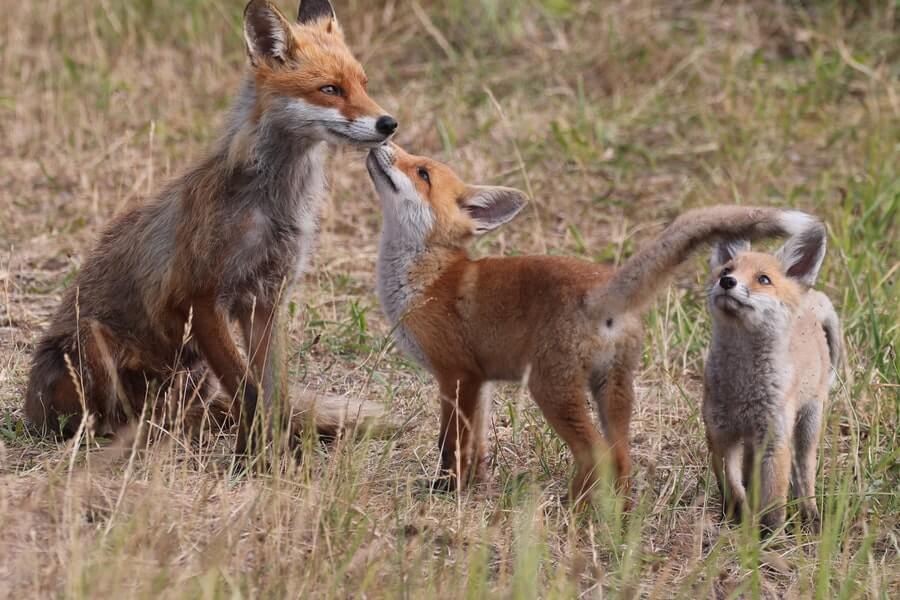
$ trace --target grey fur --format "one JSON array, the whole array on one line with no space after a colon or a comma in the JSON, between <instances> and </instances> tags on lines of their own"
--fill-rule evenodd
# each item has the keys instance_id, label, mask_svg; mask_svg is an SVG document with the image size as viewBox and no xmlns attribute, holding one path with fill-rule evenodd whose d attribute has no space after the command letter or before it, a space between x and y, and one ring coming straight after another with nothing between
<instances>
[{"instance_id":1,"label":"grey fur","mask_svg":"<svg viewBox=\"0 0 900 600\"><path fill-rule=\"evenodd\" d=\"M716 277L709 292L709 308L713 323L712 339L705 371L703 414L715 471L728 511L741 512L749 510L747 487L753 480L754 455L760 454L759 493L763 527L772 530L784 521L788 477L804 519L815 527L819 524L815 497L816 454L825 402L841 353L840 329L834 308L824 294L804 287L811 270L805 269L790 277L802 278L795 292L767 293L752 288L760 259L752 259L742 268L743 251L731 254L720 245L714 252L712 263L730 268L737 284L725 290ZM814 258L804 262L817 271L822 259L815 245L802 244ZM816 236L803 231L798 236L809 242ZM784 279L773 285L790 287L790 280ZM794 262L789 260L783 265L786 273ZM797 241L793 239L785 245L789 248ZM789 462L789 472L784 471L785 461ZM736 464L739 459L743 463L739 471ZM799 293L798 301L788 299Z\"/></svg>"},{"instance_id":2,"label":"grey fur","mask_svg":"<svg viewBox=\"0 0 900 600\"><path fill-rule=\"evenodd\" d=\"M408 275L411 268L424 249L409 240L391 239L393 230L386 221L382 231L377 267L377 291L380 303L394 329L394 336L400 349L406 353L423 367L431 368L423 352L412 336L407 332L403 324L403 317L410 307L410 302L424 291L412 285Z\"/></svg>"},{"instance_id":3,"label":"grey fur","mask_svg":"<svg viewBox=\"0 0 900 600\"><path fill-rule=\"evenodd\" d=\"M403 325L403 318L410 308L410 302L425 291L411 283L409 272L426 250L426 238L434 217L429 208L421 202L411 182L405 177L387 175L391 172L392 150L387 147L379 147L371 151L367 160L367 167L377 189L390 187L392 193L378 193L382 201L383 222L377 264L377 291L380 303L394 329L394 336L400 348L423 367L431 369L424 353ZM408 204L400 207L397 203Z\"/></svg>"},{"instance_id":4,"label":"grey fur","mask_svg":"<svg viewBox=\"0 0 900 600\"><path fill-rule=\"evenodd\" d=\"M99 412L100 430L111 430L129 414L139 413L149 381L167 382L174 372L199 360L199 350L192 341L181 349L187 303L202 289L215 290L218 308L235 319L246 315L259 303L277 304L308 260L315 243L325 187L324 167L325 147L315 128L292 124L284 111L269 111L256 127L248 120L256 96L251 76L247 76L235 101L223 137L207 158L162 190L156 198L118 214L101 234L36 349L26 400L26 413L32 423L58 433L63 412L80 412L80 407L54 407L50 398L60 379L69 377L64 357L68 355L80 378L90 406ZM91 394L106 387L83 365L85 340L93 339L89 328L98 326L114 342L112 360L120 366L135 365L135 370L109 376L123 379L129 399L92 398ZM231 154L232 146L240 135L250 136L249 154L235 163ZM119 410L102 410L112 402Z\"/></svg>"},{"instance_id":5,"label":"grey fur","mask_svg":"<svg viewBox=\"0 0 900 600\"><path fill-rule=\"evenodd\" d=\"M710 260L710 266L715 269L732 260L738 253L750 250L751 245L749 240L743 239L726 239L714 244Z\"/></svg>"},{"instance_id":6,"label":"grey fur","mask_svg":"<svg viewBox=\"0 0 900 600\"><path fill-rule=\"evenodd\" d=\"M315 21L324 18L336 19L336 15L333 6L329 0L301 0L298 9L298 22L303 24Z\"/></svg>"}]
</instances>

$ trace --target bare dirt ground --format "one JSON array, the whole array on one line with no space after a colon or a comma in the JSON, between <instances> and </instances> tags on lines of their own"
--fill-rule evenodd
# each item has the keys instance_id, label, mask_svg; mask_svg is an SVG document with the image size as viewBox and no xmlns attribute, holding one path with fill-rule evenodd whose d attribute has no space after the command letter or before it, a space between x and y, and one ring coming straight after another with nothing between
<instances>
[{"instance_id":1,"label":"bare dirt ground","mask_svg":"<svg viewBox=\"0 0 900 600\"><path fill-rule=\"evenodd\" d=\"M430 495L421 484L437 467L435 385L396 351L374 295L374 266L380 218L360 152L335 150L329 162L330 195L314 264L292 297L290 372L294 387L345 393L383 403L404 426L385 438L309 445L303 463L281 474L230 476L230 435L199 446L170 431L152 444L131 448L96 439L78 445L34 437L23 425L20 409L33 345L99 231L117 210L148 195L198 157L213 138L242 73L241 0L51 0L4 3L0 18L0 597L242 597L246 596L399 597L898 597L899 384L897 355L900 182L900 56L897 3L518 0L334 2L348 38L368 71L371 93L402 122L398 143L449 163L468 181L509 185L527 190L533 201L520 218L473 246L474 254L555 253L619 262L686 207L732 202L794 206L820 215L829 225L829 252L819 286L836 302L846 330L849 365L831 399L817 485L825 526L818 536L794 526L764 542L751 529L721 522L699 414L700 380L709 327L703 306L704 257L700 257L650 314L633 429L636 508L628 515L609 497L587 514L574 514L561 502L572 461L521 388L503 385L495 390L491 440L495 459L491 482L458 496Z\"/></svg>"}]
</instances>

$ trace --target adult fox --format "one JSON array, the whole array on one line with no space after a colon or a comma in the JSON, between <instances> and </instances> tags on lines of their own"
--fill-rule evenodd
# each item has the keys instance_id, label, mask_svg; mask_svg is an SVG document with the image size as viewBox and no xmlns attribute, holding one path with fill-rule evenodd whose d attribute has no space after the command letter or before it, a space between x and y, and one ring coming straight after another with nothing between
<instances>
[{"instance_id":1,"label":"adult fox","mask_svg":"<svg viewBox=\"0 0 900 600\"><path fill-rule=\"evenodd\" d=\"M471 259L464 247L469 238L492 230L511 220L525 205L525 195L511 188L466 185L448 167L429 158L410 155L394 144L371 149L366 165L382 204L384 220L378 260L378 290L381 304L393 327L399 345L436 377L441 396L441 487L463 486L469 477L476 477L485 457L485 439L490 403L484 392L487 383L498 380L518 381L528 374L528 387L547 420L573 452L577 471L571 487L573 500L590 495L597 481L601 455L610 448L619 486L626 489L630 470L628 433L634 395L632 381L640 361L643 311L666 286L677 268L705 241L799 234L816 225L816 218L798 211L738 206L718 206L692 210L680 216L652 243L627 260L620 268L565 257L535 256ZM607 439L602 438L591 418L586 398L591 393Z\"/></svg>"},{"instance_id":2,"label":"adult fox","mask_svg":"<svg viewBox=\"0 0 900 600\"><path fill-rule=\"evenodd\" d=\"M308 259L315 241L325 188L324 162L326 142L367 148L387 141L398 125L366 92L366 74L346 45L329 0L301 0L296 24L291 22L268 0L251 0L244 12L244 33L249 66L222 135L207 156L155 196L117 216L104 231L63 300L35 352L25 402L25 417L37 427L70 436L79 425L83 408L93 415L100 430L113 430L141 410L151 384L166 382L177 371L187 370L201 397L208 387L200 373L205 363L231 398L242 398L241 409L231 414L240 422L236 453L245 454L258 401L270 409L276 395L288 393L277 319L288 288ZM246 345L246 361L231 334L230 323L237 320ZM319 413L323 423L332 422L334 415Z\"/></svg>"}]
</instances>

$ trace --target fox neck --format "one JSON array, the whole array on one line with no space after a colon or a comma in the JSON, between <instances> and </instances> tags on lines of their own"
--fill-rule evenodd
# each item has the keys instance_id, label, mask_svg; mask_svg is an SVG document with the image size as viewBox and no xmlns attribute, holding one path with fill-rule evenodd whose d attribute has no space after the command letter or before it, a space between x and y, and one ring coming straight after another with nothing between
<instances>
[{"instance_id":1,"label":"fox neck","mask_svg":"<svg viewBox=\"0 0 900 600\"><path fill-rule=\"evenodd\" d=\"M325 143L311 130L305 130L306 123L296 123L296 117L276 99L260 110L257 86L253 76L248 74L243 80L230 112L223 137L220 142L220 152L225 155L226 163L230 169L248 171L262 178L261 182L281 180L290 175L298 164L311 160L321 165L324 158Z\"/></svg>"},{"instance_id":2,"label":"fox neck","mask_svg":"<svg viewBox=\"0 0 900 600\"><path fill-rule=\"evenodd\" d=\"M308 259L310 246L314 243L326 185L324 170L325 142L296 130L291 124L287 114L278 108L277 102L269 106L259 114L257 89L252 75L246 75L228 116L224 133L210 160L216 166L214 174L220 188L219 201L226 203L237 189L252 190L256 208L277 223L299 233L300 260ZM246 201L246 194L239 194L240 202ZM297 269L302 270L305 265L299 264Z\"/></svg>"},{"instance_id":3,"label":"fox neck","mask_svg":"<svg viewBox=\"0 0 900 600\"><path fill-rule=\"evenodd\" d=\"M443 272L450 264L461 259L468 259L468 255L463 248L433 244L428 242L426 231L413 231L407 224L400 221L392 210L383 210L384 220L379 248L377 271L377 290L381 305L392 326L396 326L406 313L412 308L414 303Z\"/></svg>"},{"instance_id":4,"label":"fox neck","mask_svg":"<svg viewBox=\"0 0 900 600\"><path fill-rule=\"evenodd\" d=\"M717 315L713 320L710 360L726 370L735 374L740 373L742 378L756 378L761 382L785 381L790 375L790 328L787 324L783 328L773 327L750 330L738 320L729 320Z\"/></svg>"}]
</instances>

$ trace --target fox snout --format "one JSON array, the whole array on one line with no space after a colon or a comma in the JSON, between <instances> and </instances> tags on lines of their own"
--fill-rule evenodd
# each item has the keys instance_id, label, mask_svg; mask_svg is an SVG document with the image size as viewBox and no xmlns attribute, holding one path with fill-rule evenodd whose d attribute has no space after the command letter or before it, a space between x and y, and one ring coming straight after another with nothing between
<instances>
[{"instance_id":1,"label":"fox snout","mask_svg":"<svg viewBox=\"0 0 900 600\"><path fill-rule=\"evenodd\" d=\"M737 286L738 282L735 278L729 275L723 275L719 280L719 285L722 289L729 290Z\"/></svg>"},{"instance_id":2,"label":"fox snout","mask_svg":"<svg viewBox=\"0 0 900 600\"><path fill-rule=\"evenodd\" d=\"M382 113L379 117L361 116L347 117L340 112L333 109L327 109L325 114L321 119L327 138L339 143L348 143L352 145L364 147L377 147L389 141L398 128L398 121L390 115ZM305 114L303 118L308 118Z\"/></svg>"},{"instance_id":3,"label":"fox snout","mask_svg":"<svg viewBox=\"0 0 900 600\"><path fill-rule=\"evenodd\" d=\"M377 116L369 116L362 114L355 114L351 111L349 115L339 110L337 118L326 120L326 129L340 141L346 141L353 145L372 148L387 143L398 129L399 124L397 120L372 101L368 100L372 107L369 113Z\"/></svg>"},{"instance_id":4,"label":"fox snout","mask_svg":"<svg viewBox=\"0 0 900 600\"><path fill-rule=\"evenodd\" d=\"M725 271L718 279L714 280L709 293L710 309L714 311L717 309L731 317L736 317L747 311L753 312L753 301L747 287L740 282L730 271Z\"/></svg>"},{"instance_id":5,"label":"fox snout","mask_svg":"<svg viewBox=\"0 0 900 600\"><path fill-rule=\"evenodd\" d=\"M367 170L380 196L382 192L381 186L385 185L395 194L399 192L399 186L394 180L391 174L395 158L395 152L391 146L387 145L380 145L370 150L366 163Z\"/></svg>"},{"instance_id":6,"label":"fox snout","mask_svg":"<svg viewBox=\"0 0 900 600\"><path fill-rule=\"evenodd\" d=\"M385 136L391 136L396 130L398 126L398 121L389 115L383 115L377 119L375 126L377 132Z\"/></svg>"}]
</instances>

